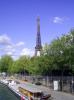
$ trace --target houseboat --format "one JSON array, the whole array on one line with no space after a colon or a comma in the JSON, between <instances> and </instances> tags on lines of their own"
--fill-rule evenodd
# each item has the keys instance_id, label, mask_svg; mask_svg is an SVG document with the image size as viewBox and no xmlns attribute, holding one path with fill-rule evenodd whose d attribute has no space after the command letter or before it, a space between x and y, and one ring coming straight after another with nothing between
<instances>
[{"instance_id":1,"label":"houseboat","mask_svg":"<svg viewBox=\"0 0 74 100\"><path fill-rule=\"evenodd\" d=\"M25 96L26 100L50 100L51 96L51 94L44 94L42 90L39 89L36 85L27 83L28 84L24 83L26 84L21 84L18 89L20 93L24 96Z\"/></svg>"}]
</instances>

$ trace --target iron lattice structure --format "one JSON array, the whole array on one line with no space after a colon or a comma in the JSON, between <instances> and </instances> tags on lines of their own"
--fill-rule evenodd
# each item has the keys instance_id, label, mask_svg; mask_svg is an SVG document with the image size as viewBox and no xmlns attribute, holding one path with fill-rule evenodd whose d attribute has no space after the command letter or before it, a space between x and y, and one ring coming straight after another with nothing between
<instances>
[{"instance_id":1,"label":"iron lattice structure","mask_svg":"<svg viewBox=\"0 0 74 100\"><path fill-rule=\"evenodd\" d=\"M37 54L40 53L39 56L41 53L42 47L41 43L41 39L40 30L40 18L38 16L37 21L37 32L36 41L35 52L35 56L39 55Z\"/></svg>"}]
</instances>

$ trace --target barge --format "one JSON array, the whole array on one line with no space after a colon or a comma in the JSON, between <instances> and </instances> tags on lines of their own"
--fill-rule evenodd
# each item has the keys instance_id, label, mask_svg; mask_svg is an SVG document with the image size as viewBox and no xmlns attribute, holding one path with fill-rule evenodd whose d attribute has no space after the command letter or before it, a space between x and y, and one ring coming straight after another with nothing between
<instances>
[{"instance_id":1,"label":"barge","mask_svg":"<svg viewBox=\"0 0 74 100\"><path fill-rule=\"evenodd\" d=\"M12 91L19 96L21 100L51 100L51 94L45 94L41 89L40 91L39 87L34 84L28 83L29 82L19 83L20 82L17 83L16 81L12 80L8 80L4 81L6 80L1 80L1 84L2 83L7 85L10 90L11 88L11 92Z\"/></svg>"}]
</instances>

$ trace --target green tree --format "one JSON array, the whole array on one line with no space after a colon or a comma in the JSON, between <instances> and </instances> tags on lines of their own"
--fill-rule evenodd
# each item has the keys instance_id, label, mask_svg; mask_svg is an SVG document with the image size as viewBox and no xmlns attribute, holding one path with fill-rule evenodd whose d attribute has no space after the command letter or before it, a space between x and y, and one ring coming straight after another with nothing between
<instances>
[{"instance_id":1,"label":"green tree","mask_svg":"<svg viewBox=\"0 0 74 100\"><path fill-rule=\"evenodd\" d=\"M13 65L12 66L11 72L14 73L20 73L25 74L23 73L28 73L28 68L30 60L30 57L26 56L21 56L18 60L14 61Z\"/></svg>"},{"instance_id":2,"label":"green tree","mask_svg":"<svg viewBox=\"0 0 74 100\"><path fill-rule=\"evenodd\" d=\"M3 72L9 72L9 70L10 70L13 63L13 58L12 60L11 56L5 55L1 57L0 64L0 71Z\"/></svg>"},{"instance_id":3,"label":"green tree","mask_svg":"<svg viewBox=\"0 0 74 100\"><path fill-rule=\"evenodd\" d=\"M59 38L57 38L57 39L52 41L51 44L45 44L44 51L44 55L45 55L49 56L52 60L50 61L53 61L51 65L52 65L52 66L53 71L54 69L63 71L64 70L70 70L74 69L73 67L74 65L74 30L72 30L66 35L64 35Z\"/></svg>"}]
</instances>

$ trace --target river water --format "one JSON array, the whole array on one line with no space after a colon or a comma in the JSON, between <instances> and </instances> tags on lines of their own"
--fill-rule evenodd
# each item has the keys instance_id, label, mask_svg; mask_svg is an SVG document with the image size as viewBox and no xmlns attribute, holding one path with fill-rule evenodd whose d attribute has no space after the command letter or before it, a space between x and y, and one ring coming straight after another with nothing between
<instances>
[{"instance_id":1,"label":"river water","mask_svg":"<svg viewBox=\"0 0 74 100\"><path fill-rule=\"evenodd\" d=\"M0 100L20 100L20 97L18 97L6 86L0 83Z\"/></svg>"}]
</instances>

